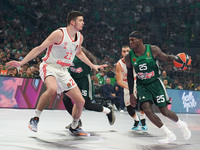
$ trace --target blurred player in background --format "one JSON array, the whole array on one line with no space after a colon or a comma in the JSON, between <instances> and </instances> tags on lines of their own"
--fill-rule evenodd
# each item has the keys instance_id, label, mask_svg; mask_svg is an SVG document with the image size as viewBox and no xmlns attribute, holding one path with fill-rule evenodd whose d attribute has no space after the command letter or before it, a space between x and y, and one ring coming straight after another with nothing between
<instances>
[{"instance_id":1,"label":"blurred player in background","mask_svg":"<svg viewBox=\"0 0 200 150\"><path fill-rule=\"evenodd\" d=\"M92 69L86 64L77 57L75 57L75 58L72 65L70 66L69 71L70 74L75 81L79 88L85 101L85 105L84 106L86 110L96 111L97 112L101 112L105 113L108 118L110 125L113 125L115 121L115 116L113 111L111 107L106 107L96 103L92 103L92 83L91 79ZM63 100L66 110L72 115L73 101L70 97L64 94ZM87 50L83 47L82 46L82 50L88 58L89 60L95 64L96 64L96 59L93 54L92 54ZM83 126L82 125L82 123L80 119L79 121L79 127ZM69 125L65 128L70 128L70 125ZM77 134L82 134L78 132L77 132Z\"/></svg>"},{"instance_id":2,"label":"blurred player in background","mask_svg":"<svg viewBox=\"0 0 200 150\"><path fill-rule=\"evenodd\" d=\"M141 112L140 119L137 115L133 106L131 106L130 101L128 85L127 80L127 69L125 61L125 56L129 53L130 49L130 47L128 46L123 46L121 50L121 55L122 53L123 58L122 58L117 62L116 67L116 76L117 84L122 87L124 88L124 102L126 107L129 114L135 121L134 126L133 124L132 130L138 130L139 128L140 122L141 124L141 130L147 130L147 128L145 119L145 115L143 111L139 111ZM134 93L136 97L137 90L136 92L136 77L134 77Z\"/></svg>"}]
</instances>

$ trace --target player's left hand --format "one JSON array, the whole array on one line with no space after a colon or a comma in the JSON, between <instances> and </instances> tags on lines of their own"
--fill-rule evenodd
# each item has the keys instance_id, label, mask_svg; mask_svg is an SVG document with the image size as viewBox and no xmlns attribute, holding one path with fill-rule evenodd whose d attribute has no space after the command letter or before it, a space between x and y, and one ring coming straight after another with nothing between
<instances>
[{"instance_id":1,"label":"player's left hand","mask_svg":"<svg viewBox=\"0 0 200 150\"><path fill-rule=\"evenodd\" d=\"M104 65L94 65L94 66L93 70L94 69L97 71L99 71L97 70L108 66L107 64L102 64Z\"/></svg>"},{"instance_id":2,"label":"player's left hand","mask_svg":"<svg viewBox=\"0 0 200 150\"><path fill-rule=\"evenodd\" d=\"M136 98L134 95L135 94L130 94L130 100L131 106L136 107L137 103L137 99Z\"/></svg>"}]
</instances>

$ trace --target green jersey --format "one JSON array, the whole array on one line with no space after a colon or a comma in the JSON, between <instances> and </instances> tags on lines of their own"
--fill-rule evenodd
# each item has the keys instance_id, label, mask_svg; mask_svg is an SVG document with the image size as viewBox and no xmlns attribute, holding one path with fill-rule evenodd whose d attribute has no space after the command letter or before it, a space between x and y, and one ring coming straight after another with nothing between
<instances>
[{"instance_id":1,"label":"green jersey","mask_svg":"<svg viewBox=\"0 0 200 150\"><path fill-rule=\"evenodd\" d=\"M159 68L157 62L154 58L151 51L151 46L149 45L145 45L146 47L144 54L140 56L139 57L135 55L134 51L131 48L131 52L130 50L129 54L131 61L132 66L134 66L136 74L137 74L137 84L148 84L153 82L160 76L159 73Z\"/></svg>"},{"instance_id":2,"label":"green jersey","mask_svg":"<svg viewBox=\"0 0 200 150\"><path fill-rule=\"evenodd\" d=\"M93 81L91 81L92 70L88 65L83 62L77 57L75 56L73 63L70 67L69 70L70 75L71 75L77 84L82 94L82 96L86 99L84 100L88 100L88 96L90 101L91 100L93 99L94 89L93 85Z\"/></svg>"},{"instance_id":3,"label":"green jersey","mask_svg":"<svg viewBox=\"0 0 200 150\"><path fill-rule=\"evenodd\" d=\"M69 69L69 72L71 76L75 79L79 79L84 77L92 74L91 69L88 65L83 62L77 57L75 55L75 57L72 64Z\"/></svg>"}]
</instances>

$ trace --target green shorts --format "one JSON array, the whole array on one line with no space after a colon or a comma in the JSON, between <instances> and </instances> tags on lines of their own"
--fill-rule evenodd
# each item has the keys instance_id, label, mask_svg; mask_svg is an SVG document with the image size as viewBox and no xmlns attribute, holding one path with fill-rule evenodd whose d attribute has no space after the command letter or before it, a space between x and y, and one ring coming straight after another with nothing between
<instances>
[{"instance_id":1,"label":"green shorts","mask_svg":"<svg viewBox=\"0 0 200 150\"><path fill-rule=\"evenodd\" d=\"M74 79L82 94L82 95L86 101L89 97L90 100L92 100L92 83L90 77L91 76L86 76L84 77L79 79L77 78L78 79L74 78Z\"/></svg>"},{"instance_id":2,"label":"green shorts","mask_svg":"<svg viewBox=\"0 0 200 150\"><path fill-rule=\"evenodd\" d=\"M163 83L160 79L157 79L157 80L151 83L146 85L142 84L137 85L137 94L140 105L141 104L145 102L149 101L153 102L160 108L167 106L169 103L169 98Z\"/></svg>"}]
</instances>

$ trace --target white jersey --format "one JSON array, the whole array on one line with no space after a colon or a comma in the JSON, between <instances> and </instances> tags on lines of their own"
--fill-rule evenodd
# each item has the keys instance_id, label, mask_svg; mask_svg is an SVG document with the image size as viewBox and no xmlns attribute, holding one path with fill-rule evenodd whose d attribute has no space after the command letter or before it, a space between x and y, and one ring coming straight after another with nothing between
<instances>
[{"instance_id":1,"label":"white jersey","mask_svg":"<svg viewBox=\"0 0 200 150\"><path fill-rule=\"evenodd\" d=\"M63 33L63 38L61 42L61 43L51 45L47 50L46 55L42 58L45 63L54 67L67 67L71 66L71 65L73 61L77 50L80 43L80 32L77 32L77 40L75 41L73 41L70 37L68 33L68 31L67 27L63 27L65 28L60 28L60 29Z\"/></svg>"},{"instance_id":2,"label":"white jersey","mask_svg":"<svg viewBox=\"0 0 200 150\"><path fill-rule=\"evenodd\" d=\"M121 67L122 77L122 82L125 82L123 83L128 84L127 79L127 69L126 65L122 60L121 58L117 63L119 63ZM129 106L130 105L130 101L129 90L124 88L124 100L125 106ZM133 69L134 75L134 92L133 92L136 97L137 97L136 94L137 93L136 90L137 92L136 87L136 74L134 70Z\"/></svg>"},{"instance_id":3,"label":"white jersey","mask_svg":"<svg viewBox=\"0 0 200 150\"><path fill-rule=\"evenodd\" d=\"M121 58L117 63L120 64L121 68L122 75L122 79L123 83L128 84L127 81L127 69L126 65L122 60Z\"/></svg>"}]
</instances>

